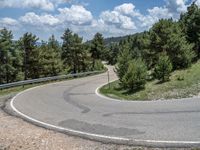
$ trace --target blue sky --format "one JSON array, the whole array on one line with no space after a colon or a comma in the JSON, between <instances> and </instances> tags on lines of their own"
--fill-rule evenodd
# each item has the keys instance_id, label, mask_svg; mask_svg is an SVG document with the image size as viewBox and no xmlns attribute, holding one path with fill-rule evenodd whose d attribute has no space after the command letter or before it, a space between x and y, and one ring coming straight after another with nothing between
<instances>
[{"instance_id":1,"label":"blue sky","mask_svg":"<svg viewBox=\"0 0 200 150\"><path fill-rule=\"evenodd\" d=\"M100 32L106 37L121 36L147 30L157 21L162 18L169 18L178 19L180 14L185 12L188 6L191 4L192 0L33 0L0 0L0 28L6 27L13 31L14 37L16 40L26 32L32 32L38 36L42 40L47 40L50 35L53 34L60 40L60 38L66 28L69 28L84 38L84 40L88 40L92 38L96 32ZM200 6L200 0L196 0L196 4Z\"/></svg>"}]
</instances>

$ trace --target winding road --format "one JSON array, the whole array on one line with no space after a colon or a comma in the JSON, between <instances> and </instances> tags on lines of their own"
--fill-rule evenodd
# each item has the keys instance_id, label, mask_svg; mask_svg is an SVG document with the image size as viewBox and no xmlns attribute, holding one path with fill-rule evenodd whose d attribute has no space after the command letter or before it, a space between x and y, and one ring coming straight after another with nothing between
<instances>
[{"instance_id":1,"label":"winding road","mask_svg":"<svg viewBox=\"0 0 200 150\"><path fill-rule=\"evenodd\" d=\"M96 89L107 82L107 73L102 74L78 79L77 79L50 84L30 89L20 93L12 99L9 103L13 111L14 111L20 116L38 125L55 130L82 137L110 143L126 144L138 146L169 147L200 147L200 99L198 98L177 100L155 101L136 101L132 102L124 101L119 101L106 98L95 93ZM112 66L108 66L111 80L117 79Z\"/></svg>"}]
</instances>

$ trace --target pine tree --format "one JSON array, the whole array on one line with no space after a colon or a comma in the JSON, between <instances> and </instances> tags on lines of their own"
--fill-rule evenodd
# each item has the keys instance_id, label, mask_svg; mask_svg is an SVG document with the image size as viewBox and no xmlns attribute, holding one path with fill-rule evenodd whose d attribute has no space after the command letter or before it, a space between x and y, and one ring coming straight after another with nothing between
<instances>
[{"instance_id":1,"label":"pine tree","mask_svg":"<svg viewBox=\"0 0 200 150\"><path fill-rule=\"evenodd\" d=\"M129 63L127 71L123 77L122 80L122 85L126 88L133 92L135 90L142 88L144 88L146 82L147 74L147 68L144 62L140 59L134 59L130 61L129 62Z\"/></svg>"},{"instance_id":2,"label":"pine tree","mask_svg":"<svg viewBox=\"0 0 200 150\"><path fill-rule=\"evenodd\" d=\"M128 69L129 62L132 58L130 54L130 51L129 50L125 45L124 48L120 53L118 57L118 59L116 67L117 74L119 78L119 79L121 82Z\"/></svg>"},{"instance_id":3,"label":"pine tree","mask_svg":"<svg viewBox=\"0 0 200 150\"><path fill-rule=\"evenodd\" d=\"M63 63L61 59L61 48L58 41L55 38L53 34L49 39L48 42L48 46L50 57L50 61L49 63L51 72L50 74L54 76L59 74L62 71L63 67Z\"/></svg>"},{"instance_id":4,"label":"pine tree","mask_svg":"<svg viewBox=\"0 0 200 150\"><path fill-rule=\"evenodd\" d=\"M19 41L19 45L22 52L23 58L23 63L24 79L26 80L30 78L38 78L40 75L39 56L39 51L37 47L36 42L37 42L39 38L36 37L36 35L34 35L31 33L26 33L20 39Z\"/></svg>"},{"instance_id":5,"label":"pine tree","mask_svg":"<svg viewBox=\"0 0 200 150\"><path fill-rule=\"evenodd\" d=\"M12 40L13 38L12 32L6 29L7 28L2 28L4 29L0 30L0 83L7 83L11 82L15 80L16 72L16 67L15 69L13 65L14 61L14 49Z\"/></svg>"},{"instance_id":6,"label":"pine tree","mask_svg":"<svg viewBox=\"0 0 200 150\"><path fill-rule=\"evenodd\" d=\"M40 75L45 76L55 76L59 74L62 70L62 63L61 58L60 49L56 43L57 43L55 39L53 39L53 41L51 36L48 42L49 43L44 43L38 48L39 50L39 57L40 71Z\"/></svg>"},{"instance_id":7,"label":"pine tree","mask_svg":"<svg viewBox=\"0 0 200 150\"><path fill-rule=\"evenodd\" d=\"M194 47L196 53L199 59L200 57L200 9L195 3L194 1L188 8L186 13L181 15L180 23L181 23L187 38L187 39L190 43L194 43L195 46Z\"/></svg>"},{"instance_id":8,"label":"pine tree","mask_svg":"<svg viewBox=\"0 0 200 150\"><path fill-rule=\"evenodd\" d=\"M117 59L119 52L119 44L115 43L112 43L109 48L109 52L107 56L108 63L112 65L116 64L117 63Z\"/></svg>"},{"instance_id":9,"label":"pine tree","mask_svg":"<svg viewBox=\"0 0 200 150\"><path fill-rule=\"evenodd\" d=\"M168 81L170 76L170 74L172 71L172 65L170 60L168 56L164 53L159 57L159 59L155 67L154 74L155 78L162 81L163 82Z\"/></svg>"},{"instance_id":10,"label":"pine tree","mask_svg":"<svg viewBox=\"0 0 200 150\"><path fill-rule=\"evenodd\" d=\"M61 55L62 61L63 59L64 67L67 68L68 68L69 65L71 67L72 66L73 56L73 55L71 47L73 43L73 34L71 30L69 29L68 29L66 30L65 31L62 37L61 38L63 41Z\"/></svg>"},{"instance_id":11,"label":"pine tree","mask_svg":"<svg viewBox=\"0 0 200 150\"><path fill-rule=\"evenodd\" d=\"M153 65L154 67L159 58L161 53L165 52L169 57L173 64L174 69L182 68L186 68L190 66L193 59L195 55L194 54L192 49L193 45L189 44L186 39L185 36L182 31L181 27L179 23L175 22L174 23L172 19L161 19L159 22L154 25L150 31L150 37L151 41L150 48L153 53L150 57L153 59Z\"/></svg>"},{"instance_id":12,"label":"pine tree","mask_svg":"<svg viewBox=\"0 0 200 150\"><path fill-rule=\"evenodd\" d=\"M105 59L103 57L105 56L103 56L105 49L104 43L104 39L102 35L103 34L97 33L96 33L91 43L91 48L90 50L91 56L93 59L93 67L94 69L95 61L96 60L101 59Z\"/></svg>"},{"instance_id":13,"label":"pine tree","mask_svg":"<svg viewBox=\"0 0 200 150\"><path fill-rule=\"evenodd\" d=\"M61 38L63 39L62 52L62 58L64 62L65 65L69 65L71 69L72 72L73 70L73 73L80 72L84 69L82 67L86 64L82 64L84 63L85 51L84 46L82 42L82 38L79 37L78 34L74 34L68 29L67 29Z\"/></svg>"}]
</instances>

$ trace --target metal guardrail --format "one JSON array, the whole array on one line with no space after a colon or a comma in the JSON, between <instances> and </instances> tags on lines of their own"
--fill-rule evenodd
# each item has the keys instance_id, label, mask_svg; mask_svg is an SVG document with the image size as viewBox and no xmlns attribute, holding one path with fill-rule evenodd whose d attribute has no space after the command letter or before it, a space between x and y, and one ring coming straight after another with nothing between
<instances>
[{"instance_id":1,"label":"metal guardrail","mask_svg":"<svg viewBox=\"0 0 200 150\"><path fill-rule=\"evenodd\" d=\"M92 71L90 72L86 72L74 74L63 75L50 77L41 78L28 80L21 81L9 83L7 84L1 84L0 86L0 90L13 87L22 86L29 84L35 83L39 83L48 81L59 80L65 79L73 77L79 77L89 75L100 73L102 73L105 71Z\"/></svg>"}]
</instances>

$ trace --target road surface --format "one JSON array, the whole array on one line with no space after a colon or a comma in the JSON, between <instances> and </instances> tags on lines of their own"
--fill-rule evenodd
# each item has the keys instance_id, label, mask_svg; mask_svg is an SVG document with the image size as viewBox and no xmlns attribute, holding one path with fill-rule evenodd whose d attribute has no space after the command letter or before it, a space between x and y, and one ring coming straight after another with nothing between
<instances>
[{"instance_id":1,"label":"road surface","mask_svg":"<svg viewBox=\"0 0 200 150\"><path fill-rule=\"evenodd\" d=\"M105 142L109 142L123 144L129 144L139 146L172 147L196 147L200 146L200 102L198 98L177 100L155 101L150 101L142 102L138 101L132 102L111 100L100 96L95 93L95 91L98 87L107 82L107 73L98 75L50 84L27 90L19 94L11 100L10 104L13 110L17 112L22 117L36 124L70 134ZM110 80L118 79L113 71L113 67L109 66Z\"/></svg>"}]
</instances>

